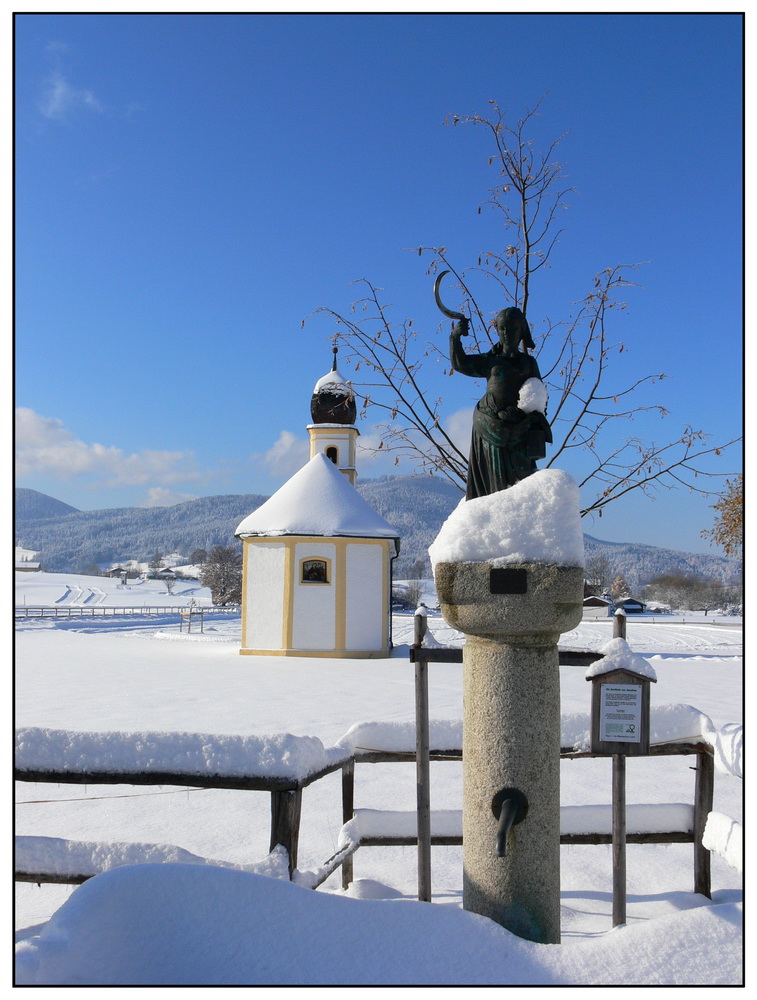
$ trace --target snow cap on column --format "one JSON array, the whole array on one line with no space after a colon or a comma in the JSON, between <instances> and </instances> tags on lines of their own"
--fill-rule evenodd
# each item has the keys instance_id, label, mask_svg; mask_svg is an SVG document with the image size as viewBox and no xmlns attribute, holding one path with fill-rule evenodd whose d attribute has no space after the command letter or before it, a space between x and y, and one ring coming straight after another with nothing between
<instances>
[{"instance_id":1,"label":"snow cap on column","mask_svg":"<svg viewBox=\"0 0 757 1000\"><path fill-rule=\"evenodd\" d=\"M461 501L445 522L429 551L432 564L455 562L492 562L495 567L512 563L532 562L566 566L584 566L584 549L579 506L579 490L574 480L565 471L548 469L535 472L512 487L484 497Z\"/></svg>"}]
</instances>

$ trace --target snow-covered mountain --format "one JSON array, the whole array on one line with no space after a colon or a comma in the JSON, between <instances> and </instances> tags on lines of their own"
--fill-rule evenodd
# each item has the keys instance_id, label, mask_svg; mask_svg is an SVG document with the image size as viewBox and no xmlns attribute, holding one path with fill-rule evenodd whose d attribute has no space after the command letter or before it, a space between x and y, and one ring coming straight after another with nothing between
<instances>
[{"instance_id":1,"label":"snow-covered mountain","mask_svg":"<svg viewBox=\"0 0 757 1000\"><path fill-rule=\"evenodd\" d=\"M81 572L96 564L102 566L132 558L142 561L151 558L156 551L184 553L188 557L195 549L238 544L233 532L242 519L260 506L268 498L260 495L221 495L188 501L169 507L147 508L120 508L83 512L33 490L16 489L16 544L37 552L44 569L54 572ZM430 575L426 552L442 524L463 496L452 484L436 477L398 476L358 482L359 492L382 517L399 530L402 550L395 566L394 578L403 579L414 571L425 577ZM614 574L622 574L633 590L664 573L704 576L728 582L739 575L739 562L713 554L688 553L635 543L604 541L585 535L586 555L607 554Z\"/></svg>"}]
</instances>

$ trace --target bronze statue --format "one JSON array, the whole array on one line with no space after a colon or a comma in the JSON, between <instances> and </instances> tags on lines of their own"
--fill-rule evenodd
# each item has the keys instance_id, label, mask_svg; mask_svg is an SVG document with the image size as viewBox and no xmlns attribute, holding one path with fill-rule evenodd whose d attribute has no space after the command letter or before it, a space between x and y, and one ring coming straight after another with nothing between
<instances>
[{"instance_id":1,"label":"bronze statue","mask_svg":"<svg viewBox=\"0 0 757 1000\"><path fill-rule=\"evenodd\" d=\"M439 296L439 284L446 271L437 276L435 287L436 301L443 314L458 320L450 338L450 358L453 369L467 376L487 379L487 390L474 411L471 448L469 457L466 500L488 495L510 487L536 471L536 459L545 457L545 444L552 441L551 429L544 414L538 410L526 412L518 407L520 389L529 378L541 379L537 361L526 352L534 345L525 317L519 308L512 307L502 310L493 322L500 341L488 353L467 355L461 344L461 338L468 335L468 319L460 313L454 313L444 307ZM527 350L519 350L522 342Z\"/></svg>"}]
</instances>

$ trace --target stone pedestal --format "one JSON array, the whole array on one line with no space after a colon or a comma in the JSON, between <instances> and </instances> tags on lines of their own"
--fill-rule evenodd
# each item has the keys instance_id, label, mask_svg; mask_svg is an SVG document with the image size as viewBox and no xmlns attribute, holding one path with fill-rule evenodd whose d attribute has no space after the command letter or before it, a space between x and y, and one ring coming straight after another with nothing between
<instances>
[{"instance_id":1,"label":"stone pedestal","mask_svg":"<svg viewBox=\"0 0 757 1000\"><path fill-rule=\"evenodd\" d=\"M504 569L487 562L439 563L435 568L437 591L445 621L468 636L464 651L463 811L464 907L494 920L517 935L543 944L560 942L560 755L560 710L558 637L578 624L582 618L583 568L533 563L508 564ZM518 788L529 800L526 818L509 832L504 858L497 855L497 820L492 811L492 799L503 788Z\"/></svg>"}]
</instances>

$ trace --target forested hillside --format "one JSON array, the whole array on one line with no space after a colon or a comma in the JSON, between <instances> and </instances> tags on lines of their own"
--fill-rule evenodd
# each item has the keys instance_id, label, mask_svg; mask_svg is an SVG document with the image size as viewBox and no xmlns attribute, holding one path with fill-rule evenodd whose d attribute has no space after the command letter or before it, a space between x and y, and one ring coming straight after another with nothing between
<instances>
[{"instance_id":1,"label":"forested hillside","mask_svg":"<svg viewBox=\"0 0 757 1000\"><path fill-rule=\"evenodd\" d=\"M66 514L78 512L76 508L61 501L32 489L18 487L15 491L15 510L16 522L62 516Z\"/></svg>"},{"instance_id":2,"label":"forested hillside","mask_svg":"<svg viewBox=\"0 0 757 1000\"><path fill-rule=\"evenodd\" d=\"M242 519L268 499L260 495L224 495L197 499L169 507L147 508L124 508L83 512L31 490L16 490L16 543L39 554L44 569L53 572L82 572L94 565L106 566L132 558L146 562L156 553L178 552L189 556L194 550L238 544L233 532ZM358 481L358 489L369 504L398 530L401 537L401 553L394 570L396 580L412 575L429 576L427 550L444 520L463 497L453 485L434 477L384 477L378 480ZM739 562L711 554L692 554L635 543L602 541L585 535L587 565L595 555L607 556L613 576L622 575L633 591L661 574L698 575L728 582L739 576ZM45 511L44 516L29 516L29 512Z\"/></svg>"},{"instance_id":3,"label":"forested hillside","mask_svg":"<svg viewBox=\"0 0 757 1000\"><path fill-rule=\"evenodd\" d=\"M98 511L69 513L61 516L16 521L16 543L39 553L43 568L52 572L84 572L93 565L105 566L132 558L142 561L148 560L157 550L162 553L177 552L188 555L197 548L209 549L216 545L238 544L233 533L240 521L267 498L259 495L228 495L202 498L167 507L145 508L117 508Z\"/></svg>"}]
</instances>

